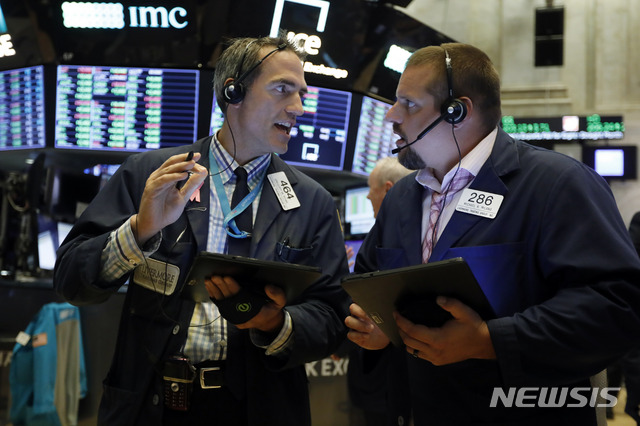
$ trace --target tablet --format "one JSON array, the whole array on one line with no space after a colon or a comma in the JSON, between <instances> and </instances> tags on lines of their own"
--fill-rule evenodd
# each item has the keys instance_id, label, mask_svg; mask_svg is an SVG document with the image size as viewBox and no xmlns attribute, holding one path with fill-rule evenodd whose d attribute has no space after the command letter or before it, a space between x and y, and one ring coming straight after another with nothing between
<instances>
[{"instance_id":1,"label":"tablet","mask_svg":"<svg viewBox=\"0 0 640 426\"><path fill-rule=\"evenodd\" d=\"M371 272L346 276L342 280L342 286L352 298L355 303L359 305L387 336L394 345L403 346L393 315L395 310L414 322L432 327L439 327L453 317L434 301L440 295L456 298L472 308L485 320L495 317L494 311L465 260L461 257L446 260L389 270Z\"/></svg>"},{"instance_id":2,"label":"tablet","mask_svg":"<svg viewBox=\"0 0 640 426\"><path fill-rule=\"evenodd\" d=\"M214 275L225 276L230 276L237 280L239 284L257 292L264 294L264 285L273 284L284 289L288 304L297 299L307 287L321 277L321 270L317 267L263 260L233 255L205 252L201 252L195 259L190 269L182 294L198 302L206 301L210 299L204 283L204 279Z\"/></svg>"}]
</instances>

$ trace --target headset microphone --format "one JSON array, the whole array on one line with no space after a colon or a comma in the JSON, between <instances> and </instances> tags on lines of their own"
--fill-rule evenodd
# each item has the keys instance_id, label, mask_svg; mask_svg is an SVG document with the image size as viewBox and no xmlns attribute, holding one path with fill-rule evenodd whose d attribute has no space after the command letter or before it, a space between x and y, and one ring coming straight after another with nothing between
<instances>
[{"instance_id":1,"label":"headset microphone","mask_svg":"<svg viewBox=\"0 0 640 426\"><path fill-rule=\"evenodd\" d=\"M417 136L415 140L403 146L392 149L391 154L395 154L419 141L421 139L429 132L434 128L446 117L446 113L442 113L439 117L430 124Z\"/></svg>"}]
</instances>

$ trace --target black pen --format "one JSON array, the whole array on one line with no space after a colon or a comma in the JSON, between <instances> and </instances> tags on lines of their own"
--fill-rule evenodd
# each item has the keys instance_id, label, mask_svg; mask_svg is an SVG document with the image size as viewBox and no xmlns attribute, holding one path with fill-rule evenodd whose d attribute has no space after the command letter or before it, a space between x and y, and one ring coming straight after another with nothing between
<instances>
[{"instance_id":1,"label":"black pen","mask_svg":"<svg viewBox=\"0 0 640 426\"><path fill-rule=\"evenodd\" d=\"M283 249L286 245L287 247L290 240L288 236L285 236L281 243L281 244L278 255L281 256L282 254Z\"/></svg>"},{"instance_id":2,"label":"black pen","mask_svg":"<svg viewBox=\"0 0 640 426\"><path fill-rule=\"evenodd\" d=\"M185 162L188 162L192 160L194 156L194 151L189 151L185 160ZM175 186L178 189L180 189L182 185L185 181L183 180L178 182L177 182ZM191 176L192 172L190 171L187 172L187 179Z\"/></svg>"}]
</instances>

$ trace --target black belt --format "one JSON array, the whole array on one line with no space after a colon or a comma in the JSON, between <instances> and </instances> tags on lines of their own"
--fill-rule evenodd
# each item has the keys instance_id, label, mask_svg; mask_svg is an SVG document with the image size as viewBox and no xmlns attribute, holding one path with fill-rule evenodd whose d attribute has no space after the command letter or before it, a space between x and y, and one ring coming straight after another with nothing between
<instances>
[{"instance_id":1,"label":"black belt","mask_svg":"<svg viewBox=\"0 0 640 426\"><path fill-rule=\"evenodd\" d=\"M218 389L224 386L224 371L225 361L204 361L193 366L196 368L196 386L199 385L201 389Z\"/></svg>"}]
</instances>

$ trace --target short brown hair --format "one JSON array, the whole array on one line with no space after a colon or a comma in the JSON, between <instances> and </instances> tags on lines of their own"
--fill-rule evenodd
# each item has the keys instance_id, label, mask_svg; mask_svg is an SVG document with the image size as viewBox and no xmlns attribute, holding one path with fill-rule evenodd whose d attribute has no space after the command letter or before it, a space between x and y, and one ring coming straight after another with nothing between
<instances>
[{"instance_id":1,"label":"short brown hair","mask_svg":"<svg viewBox=\"0 0 640 426\"><path fill-rule=\"evenodd\" d=\"M236 38L229 41L229 45L221 55L216 64L213 82L214 91L217 103L223 113L226 113L227 105L222 95L225 82L228 78L236 78L256 64L260 59L260 52L265 45L275 49L284 44L283 50L288 50L293 52L303 61L305 57L304 52L297 46L290 41L284 34L276 38L272 37L250 38ZM243 84L247 89L259 74L260 66L255 70L243 79Z\"/></svg>"},{"instance_id":2,"label":"short brown hair","mask_svg":"<svg viewBox=\"0 0 640 426\"><path fill-rule=\"evenodd\" d=\"M445 48L451 59L453 94L455 98L464 97L470 98L479 112L484 117L483 122L488 132L497 126L501 118L500 81L499 75L489 57L481 50L471 45L459 43L446 43L439 46L430 46L416 50L407 61L407 67L425 65L431 65L436 77L432 81L436 82L430 87L424 88L433 95L438 103L443 104L448 98L449 91L445 61Z\"/></svg>"}]
</instances>

